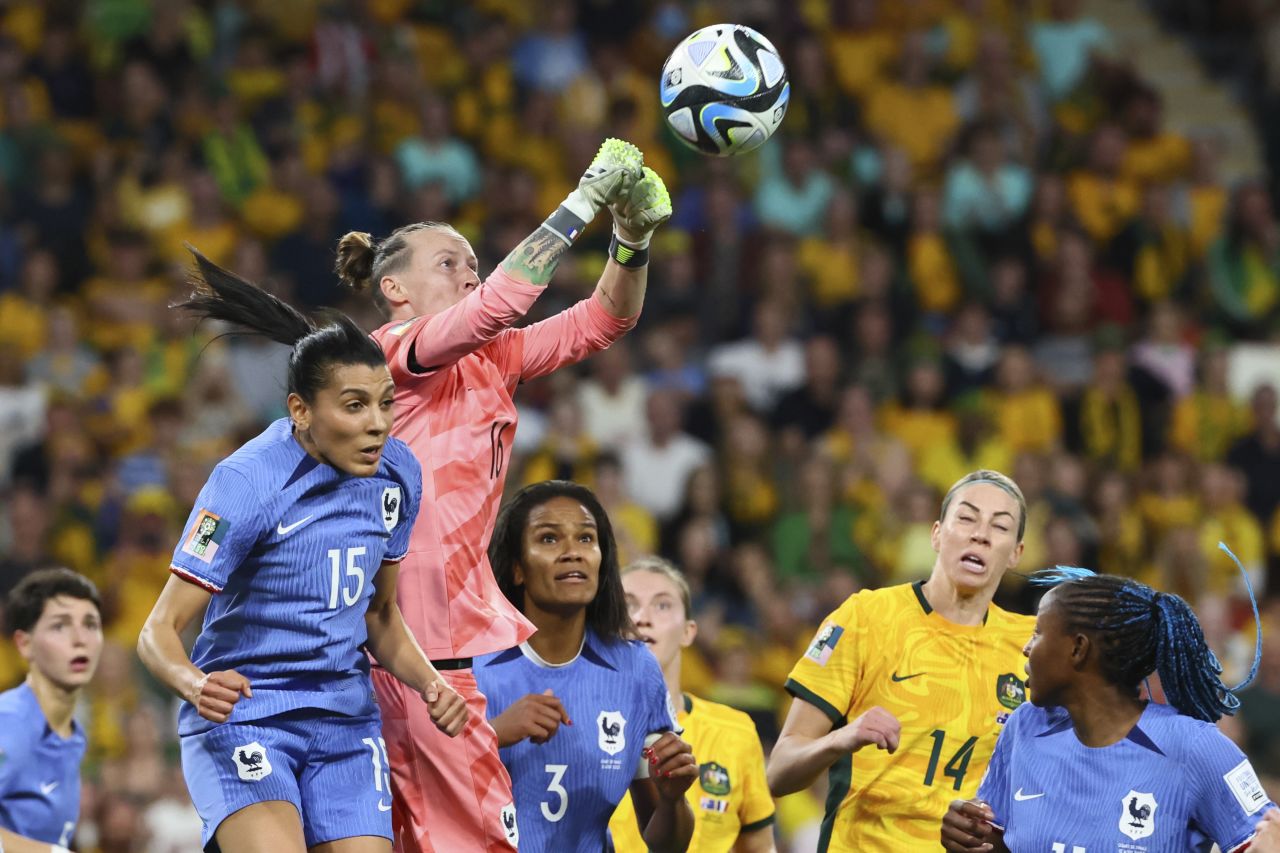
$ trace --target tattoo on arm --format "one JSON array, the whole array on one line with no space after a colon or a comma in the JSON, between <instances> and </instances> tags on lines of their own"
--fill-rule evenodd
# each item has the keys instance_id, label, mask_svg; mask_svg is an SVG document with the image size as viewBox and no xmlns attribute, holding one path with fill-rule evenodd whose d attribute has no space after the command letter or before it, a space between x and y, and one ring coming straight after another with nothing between
<instances>
[{"instance_id":1,"label":"tattoo on arm","mask_svg":"<svg viewBox=\"0 0 1280 853\"><path fill-rule=\"evenodd\" d=\"M501 269L516 278L525 280L535 285L544 286L548 283L562 255L569 247L562 239L545 228L541 226L513 250L502 262Z\"/></svg>"}]
</instances>

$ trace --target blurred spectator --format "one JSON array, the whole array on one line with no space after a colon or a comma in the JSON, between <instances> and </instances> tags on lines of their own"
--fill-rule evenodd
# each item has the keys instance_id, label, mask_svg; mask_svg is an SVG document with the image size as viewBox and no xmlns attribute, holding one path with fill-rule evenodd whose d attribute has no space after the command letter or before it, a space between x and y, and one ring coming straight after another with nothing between
<instances>
[{"instance_id":1,"label":"blurred spectator","mask_svg":"<svg viewBox=\"0 0 1280 853\"><path fill-rule=\"evenodd\" d=\"M1277 422L1277 393L1273 385L1263 384L1254 390L1251 400L1253 431L1236 442L1227 453L1227 462L1245 474L1247 485L1246 503L1257 519L1270 519L1280 504L1280 426Z\"/></svg>"},{"instance_id":2,"label":"blurred spectator","mask_svg":"<svg viewBox=\"0 0 1280 853\"><path fill-rule=\"evenodd\" d=\"M1178 450L1201 461L1217 461L1223 459L1236 440L1248 430L1251 423L1248 407L1241 402L1232 398L1228 384L1229 352L1218 340L1208 340L1201 346L1196 365L1196 383L1192 392L1176 401L1169 427L1169 443Z\"/></svg>"},{"instance_id":3,"label":"blurred spectator","mask_svg":"<svg viewBox=\"0 0 1280 853\"><path fill-rule=\"evenodd\" d=\"M1237 188L1233 197L1224 235L1211 248L1207 261L1214 309L1236 332L1247 332L1263 328L1270 322L1280 304L1280 228L1276 222L1267 190L1261 184L1250 184Z\"/></svg>"},{"instance_id":4,"label":"blurred spectator","mask_svg":"<svg viewBox=\"0 0 1280 853\"><path fill-rule=\"evenodd\" d=\"M953 95L948 89L931 82L931 62L924 33L910 33L901 40L898 58L899 70L897 78L869 91L866 103L865 121L867 126L883 143L901 148L906 154L913 168L930 174L934 170L958 122Z\"/></svg>"},{"instance_id":5,"label":"blurred spectator","mask_svg":"<svg viewBox=\"0 0 1280 853\"><path fill-rule=\"evenodd\" d=\"M578 398L586 433L601 447L617 450L645 435L645 410L649 389L644 378L632 372L629 343L624 338L590 360L589 366L591 377L578 384Z\"/></svg>"},{"instance_id":6,"label":"blurred spectator","mask_svg":"<svg viewBox=\"0 0 1280 853\"><path fill-rule=\"evenodd\" d=\"M943 202L943 218L948 227L961 230L979 230L990 233L1002 232L1022 218L1029 206L1033 189L1032 176L1028 169L1008 158L1008 153L995 125L980 123L970 127L963 148L967 157L954 165L947 174Z\"/></svg>"},{"instance_id":7,"label":"blurred spectator","mask_svg":"<svg viewBox=\"0 0 1280 853\"><path fill-rule=\"evenodd\" d=\"M645 439L632 439L622 450L624 474L628 491L636 501L661 521L669 518L677 511L689 474L710 457L710 449L682 430L682 402L676 393L668 390L651 392L646 403L648 435Z\"/></svg>"},{"instance_id":8,"label":"blurred spectator","mask_svg":"<svg viewBox=\"0 0 1280 853\"><path fill-rule=\"evenodd\" d=\"M809 441L827 431L833 423L839 394L841 369L839 349L835 341L828 337L813 337L806 342L804 351L805 367L805 384L781 396L774 407L771 420L774 428L783 431L784 441L788 431L799 431L801 441Z\"/></svg>"},{"instance_id":9,"label":"blurred spectator","mask_svg":"<svg viewBox=\"0 0 1280 853\"><path fill-rule=\"evenodd\" d=\"M521 85L549 91L561 91L578 76L586 71L588 59L585 41L580 32L575 29L575 6L567 0L552 0L538 17L541 27L533 31L515 45L512 55L516 79Z\"/></svg>"},{"instance_id":10,"label":"blurred spectator","mask_svg":"<svg viewBox=\"0 0 1280 853\"><path fill-rule=\"evenodd\" d=\"M801 139L789 139L784 141L779 165L764 175L758 186L754 201L755 214L763 225L800 237L813 236L820 233L823 215L835 191L835 184L831 176L821 166L810 143Z\"/></svg>"},{"instance_id":11,"label":"blurred spectator","mask_svg":"<svg viewBox=\"0 0 1280 853\"><path fill-rule=\"evenodd\" d=\"M782 395L803 384L805 366L803 346L789 334L789 321L782 307L773 302L762 302L755 310L751 337L716 347L707 355L711 375L734 377L739 381L752 408L759 412L768 412Z\"/></svg>"},{"instance_id":12,"label":"blurred spectator","mask_svg":"<svg viewBox=\"0 0 1280 853\"><path fill-rule=\"evenodd\" d=\"M1095 19L1080 16L1081 0L1050 0L1048 7L1049 17L1032 23L1029 36L1040 73L1042 86L1051 102L1058 102L1076 93L1084 82L1094 60L1110 52L1112 45L1111 37L1105 26Z\"/></svg>"}]
</instances>

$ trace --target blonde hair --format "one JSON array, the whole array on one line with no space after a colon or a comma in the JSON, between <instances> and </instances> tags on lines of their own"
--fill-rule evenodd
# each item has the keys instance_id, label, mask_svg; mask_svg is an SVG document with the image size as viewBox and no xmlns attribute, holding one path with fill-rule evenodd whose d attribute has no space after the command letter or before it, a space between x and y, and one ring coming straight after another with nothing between
<instances>
[{"instance_id":1,"label":"blonde hair","mask_svg":"<svg viewBox=\"0 0 1280 853\"><path fill-rule=\"evenodd\" d=\"M1016 500L1019 510L1017 541L1021 542L1025 532L1027 511L1026 500L1018 485L1008 475L989 469L980 469L967 474L955 483L948 491L942 502L939 520L945 519L948 508L953 498L959 490L974 484L985 483L993 485L1004 491Z\"/></svg>"},{"instance_id":2,"label":"blonde hair","mask_svg":"<svg viewBox=\"0 0 1280 853\"><path fill-rule=\"evenodd\" d=\"M624 579L629 573L644 571L660 575L666 578L676 586L683 606L686 620L692 619L691 591L687 580L681 570L668 560L657 555L648 555L637 559L629 563L622 569L621 575Z\"/></svg>"},{"instance_id":3,"label":"blonde hair","mask_svg":"<svg viewBox=\"0 0 1280 853\"><path fill-rule=\"evenodd\" d=\"M412 257L408 241L409 235L424 230L441 231L464 239L458 231L447 223L427 221L407 225L397 229L382 241L377 241L367 232L350 231L337 242L335 269L342 285L358 292L372 291L375 301L385 310L385 300L377 284L386 275L402 271Z\"/></svg>"}]
</instances>

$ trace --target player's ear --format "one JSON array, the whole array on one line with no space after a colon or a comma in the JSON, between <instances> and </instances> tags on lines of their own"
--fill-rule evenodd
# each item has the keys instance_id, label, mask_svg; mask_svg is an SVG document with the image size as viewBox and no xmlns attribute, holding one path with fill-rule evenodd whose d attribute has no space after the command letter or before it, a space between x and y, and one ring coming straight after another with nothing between
<instances>
[{"instance_id":1,"label":"player's ear","mask_svg":"<svg viewBox=\"0 0 1280 853\"><path fill-rule=\"evenodd\" d=\"M306 431L310 426L310 408L297 392L293 392L288 395L286 402L290 417L296 429Z\"/></svg>"},{"instance_id":2,"label":"player's ear","mask_svg":"<svg viewBox=\"0 0 1280 853\"><path fill-rule=\"evenodd\" d=\"M1070 656L1071 662L1074 668L1078 669L1083 666L1089 655L1091 644L1090 639L1086 634L1078 633L1072 636L1072 647Z\"/></svg>"},{"instance_id":3,"label":"player's ear","mask_svg":"<svg viewBox=\"0 0 1280 853\"><path fill-rule=\"evenodd\" d=\"M13 642L23 659L30 662L31 644L31 636L29 632L22 630L18 630L13 633Z\"/></svg>"},{"instance_id":4,"label":"player's ear","mask_svg":"<svg viewBox=\"0 0 1280 853\"><path fill-rule=\"evenodd\" d=\"M388 303L394 305L407 302L409 297L399 279L393 276L388 275L381 278L379 286Z\"/></svg>"},{"instance_id":5,"label":"player's ear","mask_svg":"<svg viewBox=\"0 0 1280 853\"><path fill-rule=\"evenodd\" d=\"M939 553L939 538L941 521L936 519L931 528L931 546L935 553Z\"/></svg>"},{"instance_id":6,"label":"player's ear","mask_svg":"<svg viewBox=\"0 0 1280 853\"><path fill-rule=\"evenodd\" d=\"M681 643L682 648L690 647L693 643L697 635L697 623L691 619L685 620L685 627Z\"/></svg>"}]
</instances>

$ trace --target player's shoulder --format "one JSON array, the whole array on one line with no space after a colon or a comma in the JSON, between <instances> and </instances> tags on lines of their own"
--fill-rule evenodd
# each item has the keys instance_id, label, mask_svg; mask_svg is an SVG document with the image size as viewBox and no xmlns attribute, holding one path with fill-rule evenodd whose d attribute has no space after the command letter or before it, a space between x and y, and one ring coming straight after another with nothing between
<instances>
[{"instance_id":1,"label":"player's shoulder","mask_svg":"<svg viewBox=\"0 0 1280 853\"><path fill-rule=\"evenodd\" d=\"M919 589L919 583L888 586L861 590L848 597L829 617L830 621L845 624L855 621L865 622L896 621L905 614L914 613L925 615L928 611L927 603Z\"/></svg>"},{"instance_id":2,"label":"player's shoulder","mask_svg":"<svg viewBox=\"0 0 1280 853\"><path fill-rule=\"evenodd\" d=\"M396 437L389 437L384 447L382 458L383 464L392 475L411 485L421 477L421 465L411 449L406 443Z\"/></svg>"},{"instance_id":3,"label":"player's shoulder","mask_svg":"<svg viewBox=\"0 0 1280 853\"><path fill-rule=\"evenodd\" d=\"M273 491L291 475L298 464L306 454L293 438L292 422L287 418L282 418L273 422L260 433L227 456L215 466L215 470L232 471L238 474L255 488L265 487Z\"/></svg>"},{"instance_id":4,"label":"player's shoulder","mask_svg":"<svg viewBox=\"0 0 1280 853\"><path fill-rule=\"evenodd\" d=\"M989 607L988 612L987 625L998 629L1002 632L1021 638L1022 644L1034 632L1036 617L1007 610L993 603Z\"/></svg>"},{"instance_id":5,"label":"player's shoulder","mask_svg":"<svg viewBox=\"0 0 1280 853\"><path fill-rule=\"evenodd\" d=\"M649 671L655 667L660 675L662 670L657 664L657 660L642 641L626 638L605 638L588 628L586 649L611 667L619 671L632 673Z\"/></svg>"},{"instance_id":6,"label":"player's shoulder","mask_svg":"<svg viewBox=\"0 0 1280 853\"><path fill-rule=\"evenodd\" d=\"M0 742L4 742L8 754L3 757L10 761L17 761L21 756L12 754L14 749L21 750L35 743L39 738L31 736L43 729L46 724L44 715L30 688L24 683L0 694Z\"/></svg>"},{"instance_id":7,"label":"player's shoulder","mask_svg":"<svg viewBox=\"0 0 1280 853\"><path fill-rule=\"evenodd\" d=\"M1163 703L1149 702L1140 719L1137 728L1150 739L1161 752L1176 757L1184 756L1202 749L1207 745L1224 745L1232 742L1212 723L1179 713L1176 708Z\"/></svg>"},{"instance_id":8,"label":"player's shoulder","mask_svg":"<svg viewBox=\"0 0 1280 853\"><path fill-rule=\"evenodd\" d=\"M696 696L686 694L686 708L690 722L696 718L700 722L712 726L717 730L758 737L755 724L749 715L740 710Z\"/></svg>"},{"instance_id":9,"label":"player's shoulder","mask_svg":"<svg viewBox=\"0 0 1280 853\"><path fill-rule=\"evenodd\" d=\"M373 331L370 335L377 343L385 349L388 341L402 337L421 320L422 315L408 320L390 321Z\"/></svg>"},{"instance_id":10,"label":"player's shoulder","mask_svg":"<svg viewBox=\"0 0 1280 853\"><path fill-rule=\"evenodd\" d=\"M1010 714L1003 727L1001 737L1019 738L1024 737L1041 737L1072 729L1072 723L1065 709L1058 707L1040 707L1029 701L1024 701Z\"/></svg>"}]
</instances>

